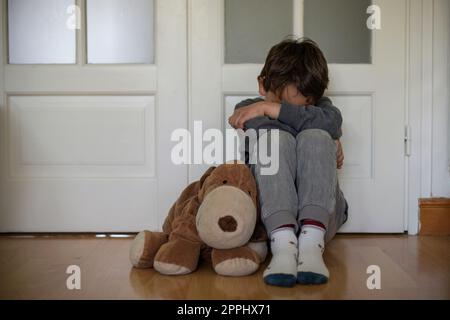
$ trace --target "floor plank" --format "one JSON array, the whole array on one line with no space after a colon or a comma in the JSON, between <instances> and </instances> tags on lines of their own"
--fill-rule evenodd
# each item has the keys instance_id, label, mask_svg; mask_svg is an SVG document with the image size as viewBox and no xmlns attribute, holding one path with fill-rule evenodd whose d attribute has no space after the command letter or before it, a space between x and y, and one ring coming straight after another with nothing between
<instances>
[{"instance_id":1,"label":"floor plank","mask_svg":"<svg viewBox=\"0 0 450 320\"><path fill-rule=\"evenodd\" d=\"M293 288L282 288L265 285L262 280L263 267L254 275L236 278L225 277L215 274L208 263L203 263L194 274L183 276L163 276L151 269L140 270L132 268L128 259L128 251L132 239L95 238L90 236L21 238L6 236L0 237L0 299L450 299L450 237L391 235L345 235L341 234L328 244L325 254L325 260L330 270L331 277L327 284L318 286L304 286L298 285ZM81 290L67 290L66 285L67 276L66 270L69 265L78 265L81 269ZM378 265L381 270L381 290L368 290L366 283L368 276L366 270L369 265Z\"/></svg>"}]
</instances>

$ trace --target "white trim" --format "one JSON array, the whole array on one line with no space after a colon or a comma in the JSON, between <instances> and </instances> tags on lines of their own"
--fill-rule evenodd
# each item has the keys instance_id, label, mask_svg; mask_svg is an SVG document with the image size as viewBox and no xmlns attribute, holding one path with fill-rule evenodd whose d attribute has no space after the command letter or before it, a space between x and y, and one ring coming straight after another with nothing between
<instances>
[{"instance_id":1,"label":"white trim","mask_svg":"<svg viewBox=\"0 0 450 320\"><path fill-rule=\"evenodd\" d=\"M304 13L304 0L293 0L293 30L294 36L300 38L304 36L304 17L303 19Z\"/></svg>"},{"instance_id":2,"label":"white trim","mask_svg":"<svg viewBox=\"0 0 450 320\"><path fill-rule=\"evenodd\" d=\"M174 129L186 127L188 116L188 87L185 83L188 75L186 56L187 48L187 0L157 0L155 4L155 42L156 46L155 59L157 66L157 90L156 101L158 108L156 113L157 129L157 175L158 181L157 188L157 211L158 223L160 230L174 200L183 189L188 179L188 165L174 165L171 159L171 148L170 138ZM168 172L167 167L170 166L171 176L165 176ZM178 106L172 109L168 110L168 106Z\"/></svg>"},{"instance_id":3,"label":"white trim","mask_svg":"<svg viewBox=\"0 0 450 320\"><path fill-rule=\"evenodd\" d=\"M450 117L450 50L450 2L447 0L434 0L433 29L433 114L432 120L433 124L432 133L432 160L431 195L434 197L450 197Z\"/></svg>"},{"instance_id":4,"label":"white trim","mask_svg":"<svg viewBox=\"0 0 450 320\"><path fill-rule=\"evenodd\" d=\"M4 55L6 51L4 47L6 43L6 36L0 40L0 129L6 127L7 123L6 118L6 96L4 93L4 63L5 59ZM3 195L5 194L6 186L4 182L4 178L7 174L6 159L6 153L4 153L5 148L3 147L6 143L7 139L5 134L0 134L0 208L0 212L5 212ZM0 3L0 35L4 35L5 29L5 14L6 2ZM0 130L0 133L5 132Z\"/></svg>"},{"instance_id":5,"label":"white trim","mask_svg":"<svg viewBox=\"0 0 450 320\"><path fill-rule=\"evenodd\" d=\"M80 16L80 29L76 30L76 60L75 65L81 66L84 65L87 60L87 42L85 41L87 38L86 7L86 0L76 0L75 3L79 8Z\"/></svg>"},{"instance_id":6,"label":"white trim","mask_svg":"<svg viewBox=\"0 0 450 320\"><path fill-rule=\"evenodd\" d=\"M408 118L406 118L407 123L411 128L411 156L407 158L408 164L407 180L408 184L405 188L407 192L408 209L408 225L407 229L409 234L417 234L419 229L418 204L418 198L420 197L421 177L421 127L422 75L421 65L422 61L422 0L409 0L409 15L408 42L408 56L407 60L409 64L407 65L408 71L408 87L407 93L408 99L407 114Z\"/></svg>"},{"instance_id":7,"label":"white trim","mask_svg":"<svg viewBox=\"0 0 450 320\"><path fill-rule=\"evenodd\" d=\"M421 119L422 123L421 138L421 196L431 196L432 159L432 139L433 85L433 28L433 4L434 0L422 1L422 4L422 83L422 94Z\"/></svg>"},{"instance_id":8,"label":"white trim","mask_svg":"<svg viewBox=\"0 0 450 320\"><path fill-rule=\"evenodd\" d=\"M404 177L404 210L403 214L404 226L405 231L409 230L408 224L409 218L409 161L408 161L411 154L411 142L410 144L411 135L409 121L409 78L410 58L409 54L410 42L410 27L411 13L410 15L411 6L409 0L406 3L406 15L405 56L405 106L404 104L405 112L405 135L408 134L405 138L405 149L404 168L405 172ZM409 141L406 141L407 137Z\"/></svg>"},{"instance_id":9,"label":"white trim","mask_svg":"<svg viewBox=\"0 0 450 320\"><path fill-rule=\"evenodd\" d=\"M224 0L217 1L203 0L188 0L188 24L189 42L188 46L189 90L189 132L194 133L194 121L202 120L203 130L211 128L222 128L223 107L222 86L222 67L224 59ZM189 166L189 172L188 177L189 181L194 181L199 179L209 166L205 164L193 164Z\"/></svg>"}]
</instances>

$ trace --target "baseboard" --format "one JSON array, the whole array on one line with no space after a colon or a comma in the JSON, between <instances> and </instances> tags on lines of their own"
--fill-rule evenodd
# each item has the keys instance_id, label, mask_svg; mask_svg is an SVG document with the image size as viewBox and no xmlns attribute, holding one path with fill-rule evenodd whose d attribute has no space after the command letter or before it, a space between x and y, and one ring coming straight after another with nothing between
<instances>
[{"instance_id":1,"label":"baseboard","mask_svg":"<svg viewBox=\"0 0 450 320\"><path fill-rule=\"evenodd\" d=\"M420 217L420 228L419 235L450 235L450 198L423 198L419 199Z\"/></svg>"}]
</instances>

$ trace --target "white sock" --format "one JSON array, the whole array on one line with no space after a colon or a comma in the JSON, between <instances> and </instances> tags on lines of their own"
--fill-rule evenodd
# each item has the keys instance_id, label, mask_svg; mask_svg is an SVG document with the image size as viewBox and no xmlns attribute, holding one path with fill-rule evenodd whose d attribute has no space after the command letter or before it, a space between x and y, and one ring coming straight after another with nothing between
<instances>
[{"instance_id":1,"label":"white sock","mask_svg":"<svg viewBox=\"0 0 450 320\"><path fill-rule=\"evenodd\" d=\"M323 260L322 254L323 254L325 248L324 243L325 229L314 225L304 225L301 229L298 241L298 248L299 252L297 281L304 284L318 284L327 282L329 277L329 272Z\"/></svg>"},{"instance_id":2,"label":"white sock","mask_svg":"<svg viewBox=\"0 0 450 320\"><path fill-rule=\"evenodd\" d=\"M296 284L297 266L297 258L298 254L297 245L297 239L293 228L281 228L273 231L270 236L271 242L270 242L272 254L272 258L270 264L263 273L264 281L269 284L280 286L292 286Z\"/></svg>"}]
</instances>

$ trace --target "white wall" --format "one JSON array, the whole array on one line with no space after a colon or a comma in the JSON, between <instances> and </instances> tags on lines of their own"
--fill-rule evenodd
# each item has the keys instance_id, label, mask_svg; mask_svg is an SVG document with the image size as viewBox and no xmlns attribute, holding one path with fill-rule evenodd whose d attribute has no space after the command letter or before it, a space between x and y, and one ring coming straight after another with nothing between
<instances>
[{"instance_id":1,"label":"white wall","mask_svg":"<svg viewBox=\"0 0 450 320\"><path fill-rule=\"evenodd\" d=\"M431 192L430 196L437 197L443 196L450 197L450 128L449 124L450 120L450 33L450 1L446 0L434 0L433 21L433 87L432 126L433 130L432 137L432 163Z\"/></svg>"}]
</instances>

